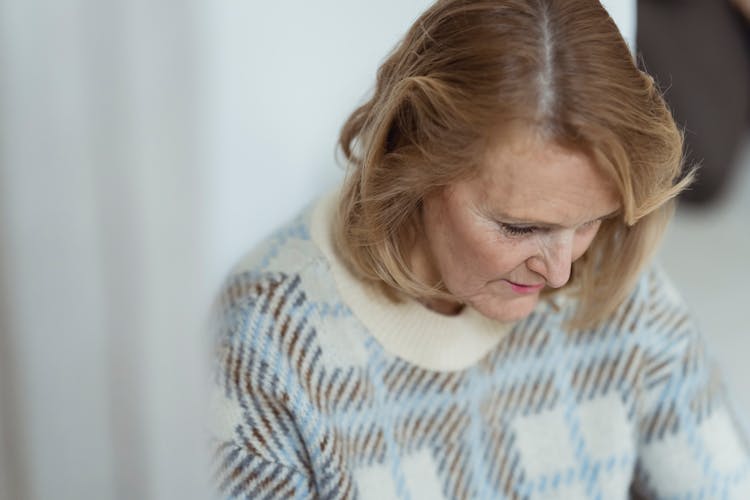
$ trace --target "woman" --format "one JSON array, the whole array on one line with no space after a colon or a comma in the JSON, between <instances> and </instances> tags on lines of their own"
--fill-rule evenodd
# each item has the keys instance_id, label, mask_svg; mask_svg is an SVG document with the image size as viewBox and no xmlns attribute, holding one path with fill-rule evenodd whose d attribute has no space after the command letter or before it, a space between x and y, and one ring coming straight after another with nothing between
<instances>
[{"instance_id":1,"label":"woman","mask_svg":"<svg viewBox=\"0 0 750 500\"><path fill-rule=\"evenodd\" d=\"M215 401L218 479L223 495L235 498L556 498L697 497L750 498L748 447L734 424L716 374L705 357L702 341L677 293L649 259L672 211L672 200L691 180L679 180L682 138L651 78L637 69L612 20L595 0L442 0L426 10L380 68L373 97L354 112L343 127L339 144L350 167L343 187L321 200L247 256L231 275L221 301Z\"/></svg>"}]
</instances>

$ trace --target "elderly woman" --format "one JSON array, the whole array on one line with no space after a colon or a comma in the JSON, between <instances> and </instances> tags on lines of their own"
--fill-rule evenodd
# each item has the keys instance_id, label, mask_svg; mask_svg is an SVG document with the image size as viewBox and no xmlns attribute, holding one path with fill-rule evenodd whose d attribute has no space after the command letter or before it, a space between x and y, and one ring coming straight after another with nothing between
<instances>
[{"instance_id":1,"label":"elderly woman","mask_svg":"<svg viewBox=\"0 0 750 500\"><path fill-rule=\"evenodd\" d=\"M504 498L615 499L633 497L750 499L750 460L700 336L676 291L649 259L672 213L672 200L691 180L680 179L682 138L652 79L637 68L613 21L596 0L441 0L424 13L380 68L373 97L350 115L339 141L350 168L342 188L320 200L242 260L230 277L221 300L214 410L218 482L225 498Z\"/></svg>"}]
</instances>

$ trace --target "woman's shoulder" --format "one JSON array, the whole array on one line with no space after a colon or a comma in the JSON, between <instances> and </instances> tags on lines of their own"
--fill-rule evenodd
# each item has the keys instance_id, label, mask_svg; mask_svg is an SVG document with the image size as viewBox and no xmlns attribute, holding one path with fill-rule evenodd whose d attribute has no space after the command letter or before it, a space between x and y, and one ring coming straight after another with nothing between
<instances>
[{"instance_id":1,"label":"woman's shoulder","mask_svg":"<svg viewBox=\"0 0 750 500\"><path fill-rule=\"evenodd\" d=\"M293 308L288 307L312 299L319 301L332 300L333 287L325 285L333 281L325 257L311 235L311 227L315 203L305 208L294 218L281 226L240 258L225 278L218 297L217 310L220 319L225 320L233 314L248 315L252 310L257 313L269 311L278 319L282 312L291 313Z\"/></svg>"},{"instance_id":2,"label":"woman's shoulder","mask_svg":"<svg viewBox=\"0 0 750 500\"><path fill-rule=\"evenodd\" d=\"M640 312L637 318L639 329L645 333L652 344L659 344L665 342L672 342L678 338L689 333L697 334L693 317L686 302L676 286L662 266L658 263L654 263L643 272L635 289L633 296L638 303Z\"/></svg>"},{"instance_id":3,"label":"woman's shoulder","mask_svg":"<svg viewBox=\"0 0 750 500\"><path fill-rule=\"evenodd\" d=\"M280 228L241 259L231 272L221 288L215 308L216 339L219 349L242 350L256 362L265 362L272 357L278 361L272 372L287 366L294 368L303 366L308 357L320 357L325 360L364 358L363 328L342 299L328 257L321 247L315 228L316 211L320 205L322 198L307 208L297 217Z\"/></svg>"},{"instance_id":4,"label":"woman's shoulder","mask_svg":"<svg viewBox=\"0 0 750 500\"><path fill-rule=\"evenodd\" d=\"M608 356L625 357L633 367L675 360L691 346L703 344L702 335L686 302L661 265L657 262L648 265L638 276L629 294L619 307L595 326L589 328L568 330L567 340L580 349L580 356L588 357L597 352L606 352ZM567 318L573 317L579 304L577 298L563 296L550 300L551 306L544 310L552 319L544 318L553 325L564 325ZM592 350L592 346L599 347Z\"/></svg>"},{"instance_id":5,"label":"woman's shoulder","mask_svg":"<svg viewBox=\"0 0 750 500\"><path fill-rule=\"evenodd\" d=\"M684 363L689 359L694 361L695 369L708 362L704 337L683 297L662 266L658 262L649 264L640 275L630 295L607 321L598 328L600 335L594 336L606 342L617 336L618 344L636 374L635 382L642 388L654 388L668 380L680 380L688 376Z\"/></svg>"},{"instance_id":6,"label":"woman's shoulder","mask_svg":"<svg viewBox=\"0 0 750 500\"><path fill-rule=\"evenodd\" d=\"M311 227L312 215L315 205L311 204L303 209L297 216L279 227L242 256L233 267L230 272L230 278L242 274L249 274L258 275L274 273L293 274L314 263L323 259L323 256L311 237Z\"/></svg>"},{"instance_id":7,"label":"woman's shoulder","mask_svg":"<svg viewBox=\"0 0 750 500\"><path fill-rule=\"evenodd\" d=\"M669 326L676 327L689 318L689 310L684 299L673 282L658 261L650 264L640 273L629 295L612 315L602 324L601 328L610 329L615 326L614 330L642 334L651 337L655 331L664 335L674 328L663 328Z\"/></svg>"},{"instance_id":8,"label":"woman's shoulder","mask_svg":"<svg viewBox=\"0 0 750 500\"><path fill-rule=\"evenodd\" d=\"M307 299L318 301L336 300L335 289L329 263L319 244L313 234L315 213L321 201L317 200L306 207L295 217L278 228L241 257L229 272L224 282L219 295L219 305L225 309L246 309L250 307L271 307L266 303L283 298L294 298L301 294Z\"/></svg>"}]
</instances>

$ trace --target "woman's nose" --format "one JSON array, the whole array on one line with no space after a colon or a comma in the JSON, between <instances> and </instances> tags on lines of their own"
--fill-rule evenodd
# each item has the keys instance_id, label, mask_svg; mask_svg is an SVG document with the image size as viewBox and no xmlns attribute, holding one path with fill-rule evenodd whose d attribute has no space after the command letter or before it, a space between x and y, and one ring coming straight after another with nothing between
<instances>
[{"instance_id":1,"label":"woman's nose","mask_svg":"<svg viewBox=\"0 0 750 500\"><path fill-rule=\"evenodd\" d=\"M572 231L565 231L550 236L549 240L540 245L540 249L537 255L530 258L527 263L528 268L544 277L549 287L554 288L559 288L565 285L569 280L571 274L574 232Z\"/></svg>"}]
</instances>

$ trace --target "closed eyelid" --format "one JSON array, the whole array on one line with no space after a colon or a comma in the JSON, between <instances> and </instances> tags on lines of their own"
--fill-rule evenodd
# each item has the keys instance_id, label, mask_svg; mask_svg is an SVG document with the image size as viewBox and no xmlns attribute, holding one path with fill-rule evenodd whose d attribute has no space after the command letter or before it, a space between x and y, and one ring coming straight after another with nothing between
<instances>
[{"instance_id":1,"label":"closed eyelid","mask_svg":"<svg viewBox=\"0 0 750 500\"><path fill-rule=\"evenodd\" d=\"M498 225L502 231L506 234L510 236L517 237L528 236L542 232L546 232L546 229L531 225L532 226L522 225L510 224L499 222L498 221Z\"/></svg>"},{"instance_id":2,"label":"closed eyelid","mask_svg":"<svg viewBox=\"0 0 750 500\"><path fill-rule=\"evenodd\" d=\"M551 233L562 230L566 230L566 228L558 227L553 227L537 225L529 225L499 222L498 220L497 225L501 228L502 232L511 237L521 237ZM594 219L582 224L576 228L573 229L577 231L587 229L594 227L607 217L601 217L603 218Z\"/></svg>"}]
</instances>

